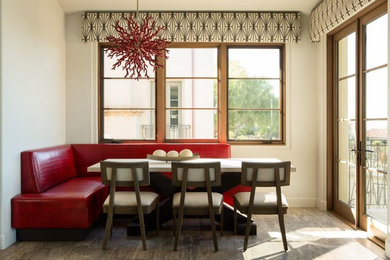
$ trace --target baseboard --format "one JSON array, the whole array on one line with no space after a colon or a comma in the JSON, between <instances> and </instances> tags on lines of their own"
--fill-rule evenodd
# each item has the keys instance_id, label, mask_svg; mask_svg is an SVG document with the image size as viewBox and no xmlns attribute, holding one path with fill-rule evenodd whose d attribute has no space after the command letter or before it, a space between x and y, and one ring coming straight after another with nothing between
<instances>
[{"instance_id":1,"label":"baseboard","mask_svg":"<svg viewBox=\"0 0 390 260\"><path fill-rule=\"evenodd\" d=\"M42 229L39 228L35 229L17 229L16 233L18 241L79 241L84 240L89 233L91 229L90 228L82 229L69 229L65 228L61 229Z\"/></svg>"},{"instance_id":2,"label":"baseboard","mask_svg":"<svg viewBox=\"0 0 390 260\"><path fill-rule=\"evenodd\" d=\"M8 231L7 234L8 235L0 234L0 250L1 250L5 249L11 245L16 242L16 233L14 229L10 229L9 233Z\"/></svg>"},{"instance_id":3,"label":"baseboard","mask_svg":"<svg viewBox=\"0 0 390 260\"><path fill-rule=\"evenodd\" d=\"M327 209L327 204L326 200L321 200L317 199L316 202L316 208L320 210L326 211Z\"/></svg>"},{"instance_id":4,"label":"baseboard","mask_svg":"<svg viewBox=\"0 0 390 260\"><path fill-rule=\"evenodd\" d=\"M290 197L288 198L287 198L289 206L290 207L316 207L316 201L317 199L313 197L314 198L310 198L304 197L305 198L294 197Z\"/></svg>"}]
</instances>

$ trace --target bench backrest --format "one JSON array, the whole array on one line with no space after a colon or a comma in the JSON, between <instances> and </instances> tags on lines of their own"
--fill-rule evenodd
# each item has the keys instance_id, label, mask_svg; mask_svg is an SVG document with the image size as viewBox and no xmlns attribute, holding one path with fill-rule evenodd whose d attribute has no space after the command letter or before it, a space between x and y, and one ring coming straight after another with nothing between
<instances>
[{"instance_id":1,"label":"bench backrest","mask_svg":"<svg viewBox=\"0 0 390 260\"><path fill-rule=\"evenodd\" d=\"M38 193L43 192L50 188L67 180L77 176L72 148L70 145L61 145L61 146L25 151L21 153L21 183L22 193Z\"/></svg>"}]
</instances>

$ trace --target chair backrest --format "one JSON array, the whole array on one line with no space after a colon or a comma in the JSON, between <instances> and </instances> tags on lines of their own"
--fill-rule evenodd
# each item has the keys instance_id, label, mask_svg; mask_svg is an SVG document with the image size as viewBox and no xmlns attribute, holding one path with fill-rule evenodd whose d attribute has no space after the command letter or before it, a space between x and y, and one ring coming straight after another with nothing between
<instances>
[{"instance_id":1,"label":"chair backrest","mask_svg":"<svg viewBox=\"0 0 390 260\"><path fill-rule=\"evenodd\" d=\"M139 186L148 186L150 183L150 178L149 167L148 162L133 162L129 163L121 162L117 162L103 161L99 163L101 164L102 184L110 185L112 180L116 180L115 181L116 186L122 186L131 187L135 186L135 181L137 181Z\"/></svg>"},{"instance_id":2,"label":"chair backrest","mask_svg":"<svg viewBox=\"0 0 390 260\"><path fill-rule=\"evenodd\" d=\"M205 163L189 162L172 162L172 184L176 186L181 186L184 180L188 186L199 187L207 187L207 182L210 181L210 186L221 186L221 169L220 162L209 162Z\"/></svg>"},{"instance_id":3,"label":"chair backrest","mask_svg":"<svg viewBox=\"0 0 390 260\"><path fill-rule=\"evenodd\" d=\"M243 161L242 164L241 185L252 186L253 181L255 181L255 186L262 187L272 187L277 186L277 182L279 182L280 186L286 186L290 184L290 180L291 162L287 161L266 163L260 162L247 162ZM279 174L279 180L277 179Z\"/></svg>"}]
</instances>

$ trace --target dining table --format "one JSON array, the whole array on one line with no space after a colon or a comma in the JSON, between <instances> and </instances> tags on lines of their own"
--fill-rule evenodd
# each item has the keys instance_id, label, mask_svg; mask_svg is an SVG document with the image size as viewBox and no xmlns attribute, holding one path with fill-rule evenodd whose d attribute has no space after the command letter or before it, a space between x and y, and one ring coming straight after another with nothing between
<instances>
[{"instance_id":1,"label":"dining table","mask_svg":"<svg viewBox=\"0 0 390 260\"><path fill-rule=\"evenodd\" d=\"M224 194L224 230L233 230L233 196L236 192L249 191L250 187L240 185L241 181L241 166L243 161L248 162L279 162L283 160L275 158L199 158L191 160L187 160L184 162L192 163L221 162L221 186L217 187L213 187L213 191ZM181 190L171 184L171 161L158 160L143 158L108 158L103 161L118 162L148 162L150 175L150 187L159 193L162 200L160 203L160 224L164 223L172 219L172 199L173 194ZM238 219L237 234L243 234L245 229L246 215L239 214ZM127 232L128 235L139 235L139 225L135 220L128 225ZM145 216L146 230L154 229L154 216L149 214ZM88 172L101 172L100 161L86 168ZM252 221L250 232L251 236L256 234L256 223ZM291 172L296 172L296 167L291 165ZM197 188L191 191L204 191L204 188Z\"/></svg>"}]
</instances>

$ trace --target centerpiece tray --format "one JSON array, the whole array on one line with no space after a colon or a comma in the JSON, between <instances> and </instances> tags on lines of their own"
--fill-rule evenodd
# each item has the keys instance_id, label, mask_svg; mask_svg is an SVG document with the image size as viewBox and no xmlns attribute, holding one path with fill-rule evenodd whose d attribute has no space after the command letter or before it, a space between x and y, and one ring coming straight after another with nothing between
<instances>
[{"instance_id":1,"label":"centerpiece tray","mask_svg":"<svg viewBox=\"0 0 390 260\"><path fill-rule=\"evenodd\" d=\"M156 156L151 154L147 154L147 159L157 160L162 161L183 161L192 160L200 158L199 153L194 153L193 156L189 157L179 157L181 156L176 157L160 156Z\"/></svg>"}]
</instances>

